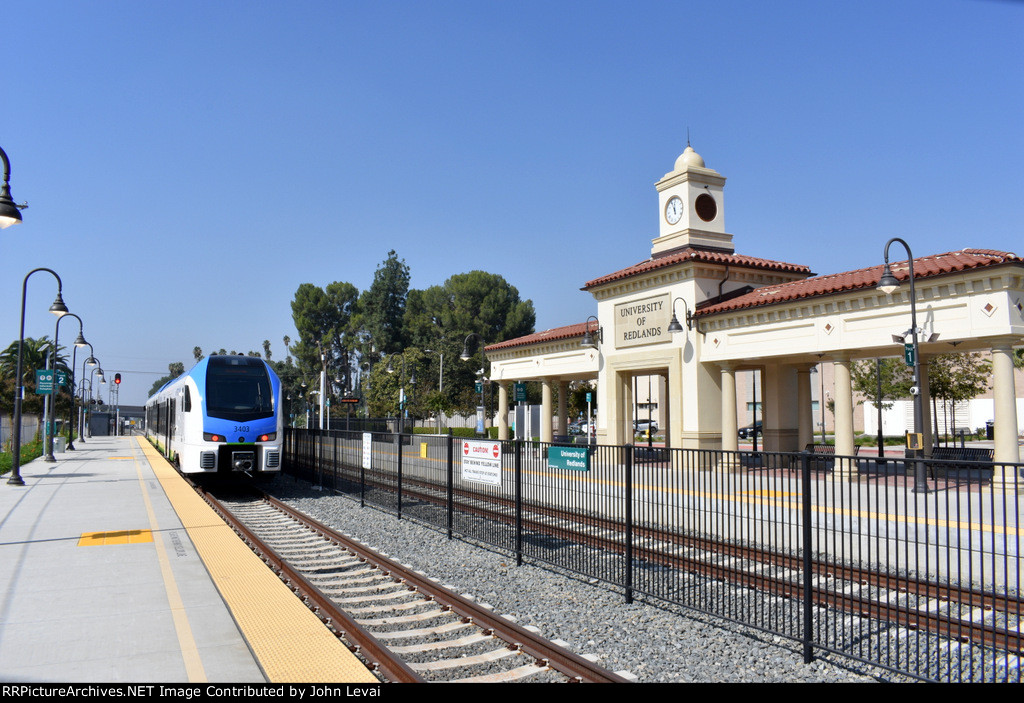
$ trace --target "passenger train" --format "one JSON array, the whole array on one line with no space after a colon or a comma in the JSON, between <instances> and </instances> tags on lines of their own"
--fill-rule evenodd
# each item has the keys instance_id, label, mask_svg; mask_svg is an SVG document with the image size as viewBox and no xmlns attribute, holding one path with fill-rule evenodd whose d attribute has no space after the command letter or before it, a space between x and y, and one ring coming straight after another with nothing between
<instances>
[{"instance_id":1,"label":"passenger train","mask_svg":"<svg viewBox=\"0 0 1024 703\"><path fill-rule=\"evenodd\" d=\"M280 471L284 430L280 379L261 358L244 356L211 356L200 361L189 371L161 387L146 403L146 434L159 442L165 455L177 464L181 473L206 473L240 471L254 474Z\"/></svg>"}]
</instances>

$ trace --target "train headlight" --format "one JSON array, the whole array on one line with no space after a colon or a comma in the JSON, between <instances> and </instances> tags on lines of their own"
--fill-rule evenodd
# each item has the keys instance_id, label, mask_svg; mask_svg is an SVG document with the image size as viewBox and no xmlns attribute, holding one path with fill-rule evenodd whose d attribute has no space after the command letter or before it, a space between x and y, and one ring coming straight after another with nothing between
<instances>
[{"instance_id":1,"label":"train headlight","mask_svg":"<svg viewBox=\"0 0 1024 703\"><path fill-rule=\"evenodd\" d=\"M257 441L264 442L276 440L277 432L265 434L259 436Z\"/></svg>"},{"instance_id":2,"label":"train headlight","mask_svg":"<svg viewBox=\"0 0 1024 703\"><path fill-rule=\"evenodd\" d=\"M222 442L226 440L225 436L211 433L203 433L203 439L206 441L218 442Z\"/></svg>"}]
</instances>

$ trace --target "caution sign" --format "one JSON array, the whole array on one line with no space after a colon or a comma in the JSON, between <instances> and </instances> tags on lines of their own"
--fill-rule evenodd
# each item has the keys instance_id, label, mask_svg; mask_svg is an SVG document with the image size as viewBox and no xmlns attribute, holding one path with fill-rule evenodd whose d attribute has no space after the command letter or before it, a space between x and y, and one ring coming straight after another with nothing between
<instances>
[{"instance_id":1,"label":"caution sign","mask_svg":"<svg viewBox=\"0 0 1024 703\"><path fill-rule=\"evenodd\" d=\"M463 440L461 447L462 467L462 478L467 481L495 486L501 486L501 446L499 441L485 441Z\"/></svg>"}]
</instances>

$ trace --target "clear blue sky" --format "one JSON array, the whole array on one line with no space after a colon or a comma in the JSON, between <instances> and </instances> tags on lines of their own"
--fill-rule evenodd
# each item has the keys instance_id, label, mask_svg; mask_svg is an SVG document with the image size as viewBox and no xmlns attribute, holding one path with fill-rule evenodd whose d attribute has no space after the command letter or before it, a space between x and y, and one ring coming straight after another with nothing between
<instances>
[{"instance_id":1,"label":"clear blue sky","mask_svg":"<svg viewBox=\"0 0 1024 703\"><path fill-rule=\"evenodd\" d=\"M0 60L4 73L0 142L12 161L12 197L30 203L21 225L0 232L0 330L6 343L16 338L22 279L35 266L55 268L106 372L124 374L122 403L138 404L171 361L192 362L192 347L259 350L265 338L282 359L284 334L296 338L289 306L298 284L348 281L363 290L392 247L411 269L413 287L424 288L474 268L501 274L536 306L538 330L581 321L597 309L582 283L645 259L659 227L655 182L671 169L688 138L710 167L727 176L725 222L739 253L810 265L819 274L879 264L886 239L903 236L918 256L975 246L1024 253L1024 4L989 0L814 2L437 2L208 2L7 0ZM29 279L27 336L52 335L55 280L42 272ZM72 319L61 324L61 340L71 341L78 327Z\"/></svg>"}]
</instances>

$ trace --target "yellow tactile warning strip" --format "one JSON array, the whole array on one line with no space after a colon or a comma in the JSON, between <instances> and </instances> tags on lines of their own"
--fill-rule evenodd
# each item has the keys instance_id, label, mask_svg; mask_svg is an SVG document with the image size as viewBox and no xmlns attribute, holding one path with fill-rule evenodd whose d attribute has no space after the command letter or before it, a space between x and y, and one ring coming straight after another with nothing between
<instances>
[{"instance_id":1,"label":"yellow tactile warning strip","mask_svg":"<svg viewBox=\"0 0 1024 703\"><path fill-rule=\"evenodd\" d=\"M124 544L149 543L153 542L153 535L151 530L137 530L126 530L99 532L88 532L82 534L77 546L94 546Z\"/></svg>"},{"instance_id":2,"label":"yellow tactile warning strip","mask_svg":"<svg viewBox=\"0 0 1024 703\"><path fill-rule=\"evenodd\" d=\"M378 681L365 667L238 537L221 519L177 474L144 438L138 438L144 453L203 561L270 682L298 682L309 683L332 682L373 683Z\"/></svg>"}]
</instances>

